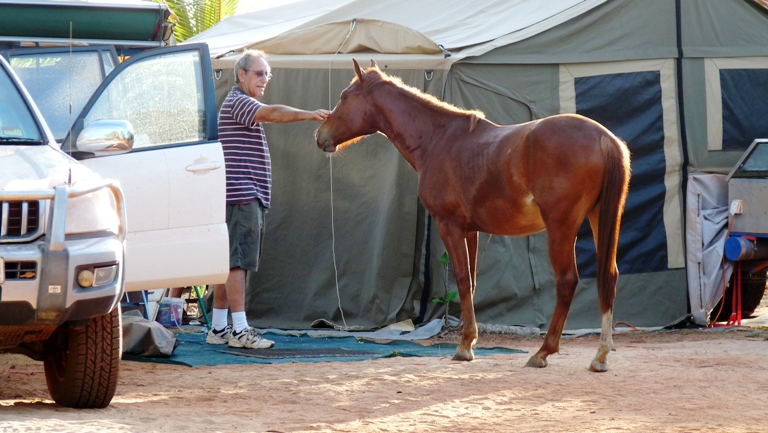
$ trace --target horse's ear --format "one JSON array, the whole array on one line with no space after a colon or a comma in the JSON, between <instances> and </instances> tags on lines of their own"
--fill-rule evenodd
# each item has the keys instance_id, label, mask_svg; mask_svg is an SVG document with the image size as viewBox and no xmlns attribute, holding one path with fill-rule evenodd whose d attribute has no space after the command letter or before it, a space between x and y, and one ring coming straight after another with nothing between
<instances>
[{"instance_id":1,"label":"horse's ear","mask_svg":"<svg viewBox=\"0 0 768 433\"><path fill-rule=\"evenodd\" d=\"M370 67L378 69L379 68L378 65L375 61L376 60L371 59L371 63Z\"/></svg>"},{"instance_id":2,"label":"horse's ear","mask_svg":"<svg viewBox=\"0 0 768 433\"><path fill-rule=\"evenodd\" d=\"M354 69L355 67L355 72L359 80L362 82L364 73L361 69L360 65L358 63L355 59L353 59Z\"/></svg>"}]
</instances>

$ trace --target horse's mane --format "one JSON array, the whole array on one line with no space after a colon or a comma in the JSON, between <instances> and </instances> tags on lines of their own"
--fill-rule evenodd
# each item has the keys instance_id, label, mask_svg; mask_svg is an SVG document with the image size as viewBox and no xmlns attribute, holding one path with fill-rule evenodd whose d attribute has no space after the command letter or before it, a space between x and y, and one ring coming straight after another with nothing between
<instances>
[{"instance_id":1,"label":"horse's mane","mask_svg":"<svg viewBox=\"0 0 768 433\"><path fill-rule=\"evenodd\" d=\"M389 83L405 91L411 95L422 105L428 108L433 108L441 111L445 111L462 116L466 116L470 118L470 127L469 132L473 131L477 124L481 119L485 119L485 114L479 110L466 110L441 100L430 94L424 92L414 87L405 84L400 77L389 75L381 72L374 68L368 69L368 73L375 69L382 80L374 83L370 86L374 87L385 83Z\"/></svg>"}]
</instances>

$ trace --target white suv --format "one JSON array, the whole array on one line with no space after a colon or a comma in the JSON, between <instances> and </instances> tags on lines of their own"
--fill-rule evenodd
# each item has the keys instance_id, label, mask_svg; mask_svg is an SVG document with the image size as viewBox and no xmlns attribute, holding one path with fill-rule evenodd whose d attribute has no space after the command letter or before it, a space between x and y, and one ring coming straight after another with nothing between
<instances>
[{"instance_id":1,"label":"white suv","mask_svg":"<svg viewBox=\"0 0 768 433\"><path fill-rule=\"evenodd\" d=\"M225 186L224 163L216 122L216 107L210 59L206 44L161 48L145 51L116 66L92 94L69 99L87 101L58 143L18 77L47 73L43 69L72 58L71 54L20 50L0 59L0 266L0 352L18 352L44 362L49 391L56 402L69 407L106 407L114 396L121 348L119 305L122 292L224 282L228 272L228 245L224 214Z\"/></svg>"}]
</instances>

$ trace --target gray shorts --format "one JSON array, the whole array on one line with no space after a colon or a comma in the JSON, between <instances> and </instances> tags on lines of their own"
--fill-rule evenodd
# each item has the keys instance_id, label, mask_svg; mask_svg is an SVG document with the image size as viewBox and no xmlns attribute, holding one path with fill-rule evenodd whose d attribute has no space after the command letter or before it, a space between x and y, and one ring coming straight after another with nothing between
<instances>
[{"instance_id":1,"label":"gray shorts","mask_svg":"<svg viewBox=\"0 0 768 433\"><path fill-rule=\"evenodd\" d=\"M252 271L258 271L265 231L265 220L266 210L259 200L248 204L226 204L226 222L229 236L230 258L230 268L239 268Z\"/></svg>"}]
</instances>

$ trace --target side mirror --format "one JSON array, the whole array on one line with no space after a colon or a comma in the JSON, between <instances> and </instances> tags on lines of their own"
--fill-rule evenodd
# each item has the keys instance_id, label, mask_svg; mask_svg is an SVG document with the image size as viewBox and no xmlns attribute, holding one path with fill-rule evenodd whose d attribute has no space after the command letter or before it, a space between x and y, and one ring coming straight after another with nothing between
<instances>
[{"instance_id":1,"label":"side mirror","mask_svg":"<svg viewBox=\"0 0 768 433\"><path fill-rule=\"evenodd\" d=\"M134 141L134 131L131 123L126 120L119 120L103 119L92 122L81 131L75 142L74 149L79 152L85 152L93 154L95 156L112 155L130 152L133 147Z\"/></svg>"}]
</instances>

